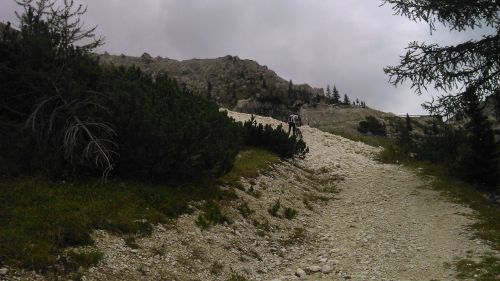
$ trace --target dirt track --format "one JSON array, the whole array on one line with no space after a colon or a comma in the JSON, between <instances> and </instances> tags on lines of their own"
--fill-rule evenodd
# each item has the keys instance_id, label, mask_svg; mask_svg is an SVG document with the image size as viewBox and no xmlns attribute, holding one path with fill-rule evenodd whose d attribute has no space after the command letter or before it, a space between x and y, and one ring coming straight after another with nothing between
<instances>
[{"instance_id":1,"label":"dirt track","mask_svg":"<svg viewBox=\"0 0 500 281\"><path fill-rule=\"evenodd\" d=\"M322 207L319 213L306 222L306 227L316 238L309 249L297 261L294 268L304 268L316 264L321 265L320 258L333 260L340 275L355 280L454 280L455 272L445 265L472 252L477 256L489 250L481 240L471 240L472 234L466 227L472 223L472 210L460 205L451 203L435 191L429 190L427 182L413 172L401 166L382 164L372 159L373 148L304 126L302 132L311 152L306 159L299 161L301 167L317 171L325 168L329 173L343 176L345 180L338 183L341 192L336 196L336 200ZM323 279L335 280L336 278L317 273L312 279Z\"/></svg>"}]
</instances>

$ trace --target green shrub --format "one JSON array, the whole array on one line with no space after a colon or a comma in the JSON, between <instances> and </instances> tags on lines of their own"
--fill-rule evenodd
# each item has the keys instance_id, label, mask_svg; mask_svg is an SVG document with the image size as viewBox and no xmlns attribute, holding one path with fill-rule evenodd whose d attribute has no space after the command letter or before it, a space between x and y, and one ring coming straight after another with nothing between
<instances>
[{"instance_id":1,"label":"green shrub","mask_svg":"<svg viewBox=\"0 0 500 281\"><path fill-rule=\"evenodd\" d=\"M230 222L228 218L223 214L222 213L218 204L212 201L207 201L204 205L202 209L202 214L199 215L196 221L196 224L202 229L206 229L217 224L228 223Z\"/></svg>"},{"instance_id":2,"label":"green shrub","mask_svg":"<svg viewBox=\"0 0 500 281\"><path fill-rule=\"evenodd\" d=\"M296 155L300 157L304 156L309 150L304 141L300 139L298 141L295 136L290 137L283 129L281 125L275 128L268 124L264 125L258 124L252 115L252 118L243 123L243 132L245 143L248 146L258 147L270 150L283 158L290 158Z\"/></svg>"},{"instance_id":3,"label":"green shrub","mask_svg":"<svg viewBox=\"0 0 500 281\"><path fill-rule=\"evenodd\" d=\"M280 210L281 206L281 204L279 200L276 200L275 203L274 203L270 206L268 210L269 214L271 214L273 216L277 217L278 215L278 211Z\"/></svg>"},{"instance_id":4,"label":"green shrub","mask_svg":"<svg viewBox=\"0 0 500 281\"><path fill-rule=\"evenodd\" d=\"M120 157L116 165L116 174L122 177L162 181L177 179L188 179L215 178L227 172L233 164L234 158L242 146L242 141L237 124L227 117L226 112L220 112L216 104L201 97L180 89L175 81L163 75L159 75L153 80L152 76L144 73L136 68L111 68L107 73L111 91L115 93L111 99L111 103L109 107L113 112L111 122L116 127Z\"/></svg>"},{"instance_id":5,"label":"green shrub","mask_svg":"<svg viewBox=\"0 0 500 281\"><path fill-rule=\"evenodd\" d=\"M70 251L67 255L67 260L65 265L65 269L69 271L76 271L81 267L85 268L89 268L97 265L102 258L103 254L97 251L85 252L80 252Z\"/></svg>"},{"instance_id":6,"label":"green shrub","mask_svg":"<svg viewBox=\"0 0 500 281\"><path fill-rule=\"evenodd\" d=\"M367 120L361 121L359 122L358 127L358 131L364 134L366 134L370 133L374 135L381 136L386 136L386 130L385 125L378 120L378 119L373 116L369 116L364 118Z\"/></svg>"},{"instance_id":7,"label":"green shrub","mask_svg":"<svg viewBox=\"0 0 500 281\"><path fill-rule=\"evenodd\" d=\"M289 207L286 207L284 210L284 214L285 218L290 219L291 219L295 218L298 212L294 209Z\"/></svg>"}]
</instances>

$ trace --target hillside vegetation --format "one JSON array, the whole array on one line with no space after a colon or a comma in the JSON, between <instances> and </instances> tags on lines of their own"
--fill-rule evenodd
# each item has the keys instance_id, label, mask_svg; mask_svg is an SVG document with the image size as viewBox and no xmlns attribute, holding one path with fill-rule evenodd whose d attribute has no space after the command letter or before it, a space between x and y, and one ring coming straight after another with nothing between
<instances>
[{"instance_id":1,"label":"hillside vegetation","mask_svg":"<svg viewBox=\"0 0 500 281\"><path fill-rule=\"evenodd\" d=\"M188 203L194 200L209 200L223 196L215 183L218 178L232 170L237 154L249 146L263 148L274 157L289 158L304 155L308 151L304 141L290 136L280 127L261 126L251 120L244 123L235 121L214 102L182 86L166 73L148 73L134 66L101 65L93 50L103 43L93 35L94 29L84 30L78 18L85 12L82 6L74 7L72 2L65 2L62 7L56 7L54 2L43 0L35 3L31 1L19 2L24 11L19 20L19 30L4 25L0 31L0 167L0 215L0 266L7 265L17 268L33 269L51 273L59 273L79 269L78 261L89 266L98 260L99 254L83 256L64 251L68 247L92 244L91 230L104 229L117 234L140 235L151 233L151 225L189 211Z\"/></svg>"}]
</instances>

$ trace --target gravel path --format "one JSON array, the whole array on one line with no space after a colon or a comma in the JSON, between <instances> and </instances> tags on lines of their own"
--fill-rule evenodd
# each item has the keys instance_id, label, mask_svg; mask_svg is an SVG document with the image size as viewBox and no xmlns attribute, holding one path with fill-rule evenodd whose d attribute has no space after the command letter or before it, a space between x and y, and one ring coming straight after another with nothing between
<instances>
[{"instance_id":1,"label":"gravel path","mask_svg":"<svg viewBox=\"0 0 500 281\"><path fill-rule=\"evenodd\" d=\"M336 280L348 279L359 280L454 280L455 272L447 264L451 264L455 258L463 258L468 253L478 256L492 250L480 240L473 240L471 231L467 231L467 226L473 223L472 210L461 205L451 203L435 191L428 189L429 184L421 177L402 166L382 164L372 159L376 150L363 144L350 141L303 125L301 130L311 151L306 159L299 161L300 166L313 170L327 169L331 173L344 176L344 180L338 183L341 192L336 196L336 200L322 207L321 212L306 222L305 227L311 232L311 236L316 238L306 253L294 264L296 268L306 269L312 266L322 267L329 262L337 270L337 276L318 274L310 275L311 280L319 279Z\"/></svg>"}]
</instances>

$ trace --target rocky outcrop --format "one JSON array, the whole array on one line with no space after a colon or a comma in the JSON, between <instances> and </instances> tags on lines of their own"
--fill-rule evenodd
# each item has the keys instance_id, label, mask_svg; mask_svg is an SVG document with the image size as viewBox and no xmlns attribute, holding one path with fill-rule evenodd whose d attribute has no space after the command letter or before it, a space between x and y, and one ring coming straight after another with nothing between
<instances>
[{"instance_id":1,"label":"rocky outcrop","mask_svg":"<svg viewBox=\"0 0 500 281\"><path fill-rule=\"evenodd\" d=\"M315 103L324 99L323 89L313 88L306 84L296 85L279 77L275 72L251 60L241 59L236 56L228 56L212 59L193 59L181 61L159 57L154 58L145 52L141 57L134 57L122 55L116 56L105 53L100 56L101 62L106 64L121 65L135 65L147 72L154 73L162 72L178 80L181 85L195 92L214 100L221 106L243 112L271 116L281 119L291 112L297 112L301 105Z\"/></svg>"}]
</instances>

